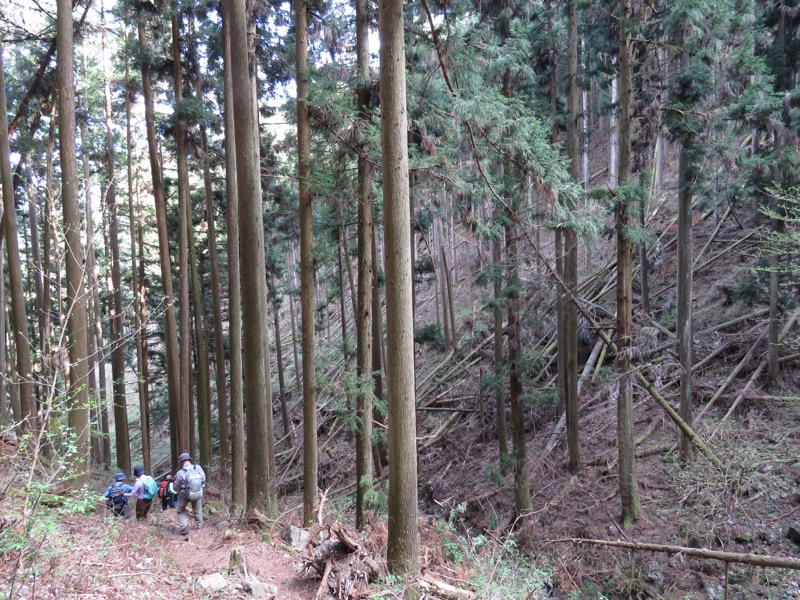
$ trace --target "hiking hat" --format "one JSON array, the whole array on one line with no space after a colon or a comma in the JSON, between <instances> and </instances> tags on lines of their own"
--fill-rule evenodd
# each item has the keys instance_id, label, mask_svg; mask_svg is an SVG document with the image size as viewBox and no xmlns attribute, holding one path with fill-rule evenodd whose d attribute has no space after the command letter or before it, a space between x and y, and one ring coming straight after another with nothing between
<instances>
[{"instance_id":1,"label":"hiking hat","mask_svg":"<svg viewBox=\"0 0 800 600\"><path fill-rule=\"evenodd\" d=\"M118 472L115 477L115 482L118 482L123 481L127 478L124 472Z\"/></svg>"},{"instance_id":2,"label":"hiking hat","mask_svg":"<svg viewBox=\"0 0 800 600\"><path fill-rule=\"evenodd\" d=\"M169 474L165 476L166 481L172 481L174 479L173 475Z\"/></svg>"},{"instance_id":3,"label":"hiking hat","mask_svg":"<svg viewBox=\"0 0 800 600\"><path fill-rule=\"evenodd\" d=\"M143 474L145 470L143 466L139 465L138 465L134 467L133 472L134 476L138 477Z\"/></svg>"},{"instance_id":4,"label":"hiking hat","mask_svg":"<svg viewBox=\"0 0 800 600\"><path fill-rule=\"evenodd\" d=\"M178 462L181 463L188 460L192 460L192 459L189 453L185 452L181 454L180 454L178 458Z\"/></svg>"}]
</instances>

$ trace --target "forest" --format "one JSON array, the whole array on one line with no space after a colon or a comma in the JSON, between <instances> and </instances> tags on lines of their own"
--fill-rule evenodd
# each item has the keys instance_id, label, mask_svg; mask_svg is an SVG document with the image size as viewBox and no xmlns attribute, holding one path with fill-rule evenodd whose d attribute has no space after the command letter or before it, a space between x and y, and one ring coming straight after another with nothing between
<instances>
[{"instance_id":1,"label":"forest","mask_svg":"<svg viewBox=\"0 0 800 600\"><path fill-rule=\"evenodd\" d=\"M0 213L0 598L156 598L566 598L800 598L800 327L800 163L800 4L795 0L487 0L170 0L1 0L0 34ZM185 535L166 508L136 522L109 515L100 493L117 474L147 473L159 481L178 470L185 452L204 468L206 525Z\"/></svg>"}]
</instances>

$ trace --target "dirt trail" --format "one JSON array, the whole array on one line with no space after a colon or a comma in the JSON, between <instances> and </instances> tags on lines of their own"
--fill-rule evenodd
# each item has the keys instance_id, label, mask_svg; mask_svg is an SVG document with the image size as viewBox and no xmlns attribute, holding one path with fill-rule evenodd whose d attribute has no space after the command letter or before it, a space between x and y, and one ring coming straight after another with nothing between
<instances>
[{"instance_id":1,"label":"dirt trail","mask_svg":"<svg viewBox=\"0 0 800 600\"><path fill-rule=\"evenodd\" d=\"M251 530L244 530L212 517L206 521L206 526L200 530L191 528L188 538L177 534L177 523L175 511L170 510L163 513L157 510L156 514L150 517L167 557L167 561L171 560L176 577L193 582L200 576L217 572L224 573L228 568L231 549L238 547L244 550L250 573L263 583L278 586L278 600L306 600L314 597L319 583L312 579L298 575L299 560L289 552L276 535L267 543L262 542L261 535ZM224 590L217 595L221 598L236 597L231 590ZM186 597L198 597L200 592L195 592ZM240 594L245 598L250 594Z\"/></svg>"}]
</instances>

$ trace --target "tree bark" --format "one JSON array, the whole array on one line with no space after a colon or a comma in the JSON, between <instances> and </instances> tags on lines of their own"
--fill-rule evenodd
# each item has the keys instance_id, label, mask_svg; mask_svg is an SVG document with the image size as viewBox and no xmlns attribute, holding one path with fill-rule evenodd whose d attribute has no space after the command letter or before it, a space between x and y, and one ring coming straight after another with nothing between
<instances>
[{"instance_id":1,"label":"tree bark","mask_svg":"<svg viewBox=\"0 0 800 600\"><path fill-rule=\"evenodd\" d=\"M62 184L61 189L65 246L66 255L67 297L69 304L67 328L69 345L68 350L70 366L69 370L68 427L74 436L75 454L69 471L72 485L78 487L85 483L89 460L89 399L87 381L88 374L86 296L83 273L83 251L81 241L81 221L78 203L76 151L75 144L75 107L73 73L73 30L72 5L70 0L57 0L57 55L56 88L58 92L59 136Z\"/></svg>"},{"instance_id":2,"label":"tree bark","mask_svg":"<svg viewBox=\"0 0 800 600\"><path fill-rule=\"evenodd\" d=\"M629 208L623 200L618 200L616 208L617 268L616 296L617 302L617 369L619 373L619 387L617 409L619 478L620 494L622 506L621 520L624 527L641 518L642 513L639 498L635 458L635 433L633 423L633 407L632 403L633 375L631 368L632 270L631 246L626 230L629 225ZM621 185L626 183L630 176L631 148L631 30L624 26L620 32L620 71L619 75L620 97L619 138L620 147L619 158L619 180ZM630 0L620 0L621 21L626 22L630 13Z\"/></svg>"},{"instance_id":3,"label":"tree bark","mask_svg":"<svg viewBox=\"0 0 800 600\"><path fill-rule=\"evenodd\" d=\"M372 245L372 263L373 267L372 282L372 347L371 366L373 377L373 422L380 427L385 427L386 417L386 411L381 409L378 405L384 401L382 367L385 353L383 345L382 308L378 275L379 264L374 223L371 231ZM384 466L388 464L387 444L375 441L372 446L373 461L376 476L382 476Z\"/></svg>"},{"instance_id":4,"label":"tree bark","mask_svg":"<svg viewBox=\"0 0 800 600\"><path fill-rule=\"evenodd\" d=\"M517 245L514 214L507 208L506 248L509 295L507 313L507 329L509 364L509 397L511 404L511 412L513 445L515 516L524 517L532 508L528 472L524 406L522 396L522 383L519 371L521 336L521 325L518 320L517 314L520 309L519 293L517 289L519 285Z\"/></svg>"},{"instance_id":5,"label":"tree bark","mask_svg":"<svg viewBox=\"0 0 800 600\"><path fill-rule=\"evenodd\" d=\"M105 195L108 219L108 231L111 254L111 280L113 289L109 290L113 303L110 316L113 401L115 422L115 432L117 467L127 474L131 467L131 458L128 425L127 402L125 386L125 365L123 339L123 326L122 299L118 218L117 211L114 139L112 130L111 97L109 77L105 65L106 40L104 8L101 3L101 42L104 59L104 83L106 142L106 166L108 185Z\"/></svg>"},{"instance_id":6,"label":"tree bark","mask_svg":"<svg viewBox=\"0 0 800 600\"><path fill-rule=\"evenodd\" d=\"M279 387L280 405L284 431L284 435L287 439L287 443L290 448L293 447L292 427L287 404L283 360L283 353L281 340L280 323L280 311L278 303L273 303L273 320L275 336L276 352L276 361L278 373Z\"/></svg>"},{"instance_id":7,"label":"tree bark","mask_svg":"<svg viewBox=\"0 0 800 600\"><path fill-rule=\"evenodd\" d=\"M493 279L494 305L493 309L494 323L493 337L494 341L494 366L496 413L496 427L499 449L500 469L504 474L507 470L508 449L505 392L505 378L503 317L502 312L503 303L502 292L502 251L500 239L501 234L500 223L501 208L497 204L494 208L492 245L493 267Z\"/></svg>"},{"instance_id":8,"label":"tree bark","mask_svg":"<svg viewBox=\"0 0 800 600\"><path fill-rule=\"evenodd\" d=\"M2 187L6 244L11 301L11 309L13 325L16 361L16 372L19 378L20 430L24 432L38 427L33 390L31 357L29 344L28 323L25 301L18 241L14 188L12 178L9 141L7 136L0 136L0 177L2 181ZM7 105L5 83L2 66L3 45L0 41L0 114L0 131L6 131L8 127L6 109Z\"/></svg>"},{"instance_id":9,"label":"tree bark","mask_svg":"<svg viewBox=\"0 0 800 600\"><path fill-rule=\"evenodd\" d=\"M247 436L246 443L247 473L247 507L265 510L271 516L277 508L271 487L274 483L269 474L274 471L274 456L271 452L271 434L267 413L271 414L271 398L269 360L265 256L257 130L255 126L252 94L232 94L235 120L237 186L239 199L240 267L242 320L249 325L243 331L244 398L247 404ZM244 0L225 0L224 4L230 7L231 67L234 89L248 90L252 87L248 66L248 44Z\"/></svg>"},{"instance_id":10,"label":"tree bark","mask_svg":"<svg viewBox=\"0 0 800 600\"><path fill-rule=\"evenodd\" d=\"M180 452L192 452L194 428L191 405L192 396L190 288L189 238L190 216L190 195L185 143L185 123L180 113L183 96L182 91L181 44L180 32L182 19L180 6L174 4L171 22L172 44L172 61L175 110L176 117L175 132L178 192L179 234L178 268L180 281L179 310L180 349L179 354L179 401L178 422L179 438L187 445L180 445Z\"/></svg>"},{"instance_id":11,"label":"tree bark","mask_svg":"<svg viewBox=\"0 0 800 600\"><path fill-rule=\"evenodd\" d=\"M312 523L316 516L317 494L317 431L316 382L314 366L315 350L314 325L314 279L312 217L312 195L309 187L311 171L310 138L308 95L309 91L307 15L306 0L295 0L296 34L297 110L297 143L299 178L300 227L302 352L303 357L304 457L304 513L303 522L306 526Z\"/></svg>"},{"instance_id":12,"label":"tree bark","mask_svg":"<svg viewBox=\"0 0 800 600\"><path fill-rule=\"evenodd\" d=\"M417 473L413 312L412 293L413 281L412 266L409 260L411 249L409 182L403 4L400 0L379 0L379 11L381 126L384 190L386 296L387 300L387 362L389 421L389 451L391 466L389 478L387 563L390 574L415 576L418 570L417 505Z\"/></svg>"},{"instance_id":13,"label":"tree bark","mask_svg":"<svg viewBox=\"0 0 800 600\"><path fill-rule=\"evenodd\" d=\"M97 465L105 463L106 459L104 447L104 433L102 429L102 412L105 398L97 384L97 365L103 365L98 349L97 330L98 315L96 313L94 299L97 293L96 260L92 201L88 144L89 144L86 120L82 120L80 124L81 143L84 149L81 153L84 183L84 204L86 235L86 270L89 304L87 315L91 325L87 329L88 371L89 392L91 401L91 419L95 429L92 433L90 442L92 462ZM45 220L45 237L46 271L48 275L46 279L42 306L48 306L50 302L49 284L49 247L50 229L48 216ZM46 312L48 316L44 319L45 311L42 310L42 356L50 356L50 340L49 307ZM44 377L51 377L43 369Z\"/></svg>"},{"instance_id":14,"label":"tree bark","mask_svg":"<svg viewBox=\"0 0 800 600\"><path fill-rule=\"evenodd\" d=\"M372 166L366 157L369 148L363 132L358 141L359 153L357 159L358 181L358 291L356 319L357 335L357 394L356 406L358 429L356 439L356 527L360 532L367 526L365 496L372 488L372 436L373 402L368 386L371 382L374 307L373 300L373 209ZM356 87L358 116L361 132L367 126L370 108L369 29L370 22L368 0L355 0L356 18Z\"/></svg>"},{"instance_id":15,"label":"tree bark","mask_svg":"<svg viewBox=\"0 0 800 600\"><path fill-rule=\"evenodd\" d=\"M565 406L567 417L567 434L569 454L569 471L574 474L580 470L580 459L577 382L577 308L571 300L566 300L564 304L563 328L564 338L563 348L559 344L559 350L564 352L563 366L565 375L563 379ZM578 74L578 11L577 0L569 0L568 30L569 94L568 102L569 112L567 123L567 150L570 161L570 175L574 181L578 182L580 159L579 120L580 116L580 94ZM573 293L577 288L578 248L576 230L569 225L563 231L564 249L564 280ZM572 211L577 208L573 202L569 207Z\"/></svg>"},{"instance_id":16,"label":"tree bark","mask_svg":"<svg viewBox=\"0 0 800 600\"><path fill-rule=\"evenodd\" d=\"M230 455L229 426L227 403L227 391L225 361L225 352L221 303L222 305L215 217L211 173L208 158L208 146L206 129L205 125L201 125L200 130L203 166L206 218L208 229L208 243L211 268L211 281L214 323L214 346L219 438L219 453L220 459L219 466L220 476L224 478L228 476ZM198 86L197 94L202 96L202 88Z\"/></svg>"},{"instance_id":17,"label":"tree bark","mask_svg":"<svg viewBox=\"0 0 800 600\"><path fill-rule=\"evenodd\" d=\"M233 77L231 57L231 2L222 2L224 77L224 118L227 212L226 216L228 267L228 282L230 370L231 459L232 504L235 512L240 512L246 504L245 471L245 445L243 411L241 303L239 253L239 208L236 161L236 146L233 89Z\"/></svg>"},{"instance_id":18,"label":"tree bark","mask_svg":"<svg viewBox=\"0 0 800 600\"><path fill-rule=\"evenodd\" d=\"M144 265L143 250L141 254L141 265L137 260L137 217L134 205L134 185L133 181L131 109L130 58L127 44L128 38L127 13L125 23L125 105L126 127L126 158L128 193L129 225L131 270L131 289L133 293L135 337L137 362L137 388L139 400L142 460L146 472L150 473L152 467L150 433L150 409L148 356L147 339L144 327L146 320L146 287L144 281ZM144 245L139 242L139 250ZM138 231L141 235L141 225ZM139 272L141 266L141 277Z\"/></svg>"},{"instance_id":19,"label":"tree bark","mask_svg":"<svg viewBox=\"0 0 800 600\"><path fill-rule=\"evenodd\" d=\"M154 97L148 60L142 60L141 64L142 74L142 91L145 108L145 119L158 235L159 251L159 260L163 287L165 324L164 329L169 406L169 416L172 471L177 467L176 459L178 454L188 447L188 430L179 426L180 412L180 387L179 380L180 362L175 311L175 304L169 247L169 236L167 228L166 203L162 185L162 174L155 127ZM140 14L137 26L141 54L147 56L150 52L149 44L146 37L144 16Z\"/></svg>"}]
</instances>

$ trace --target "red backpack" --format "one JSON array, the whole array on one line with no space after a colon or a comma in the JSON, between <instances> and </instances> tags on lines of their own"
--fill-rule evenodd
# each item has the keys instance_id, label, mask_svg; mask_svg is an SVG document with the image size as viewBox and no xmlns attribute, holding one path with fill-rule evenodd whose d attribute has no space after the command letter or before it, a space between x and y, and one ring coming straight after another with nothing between
<instances>
[{"instance_id":1,"label":"red backpack","mask_svg":"<svg viewBox=\"0 0 800 600\"><path fill-rule=\"evenodd\" d=\"M159 486L158 492L157 494L159 498L163 498L167 496L168 494L168 489L169 485L171 482L167 480L163 480Z\"/></svg>"}]
</instances>

